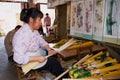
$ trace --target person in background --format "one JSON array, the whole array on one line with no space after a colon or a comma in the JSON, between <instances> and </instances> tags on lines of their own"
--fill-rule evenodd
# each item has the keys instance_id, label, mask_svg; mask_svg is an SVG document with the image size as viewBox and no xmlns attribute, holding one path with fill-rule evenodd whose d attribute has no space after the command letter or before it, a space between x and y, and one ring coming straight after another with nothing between
<instances>
[{"instance_id":1,"label":"person in background","mask_svg":"<svg viewBox=\"0 0 120 80\"><path fill-rule=\"evenodd\" d=\"M59 74L63 73L63 69L60 64L55 57L51 57L47 58L43 55L43 50L42 52L41 47L42 49L46 49L48 51L48 55L53 54L54 56L57 52L51 49L48 44L40 35L38 31L39 27L40 29L41 24L41 20L43 17L43 13L39 10L35 8L31 8L27 9L23 9L21 12L20 16L20 20L24 22L24 23L20 29L16 32L13 38L13 51L14 53L13 58L16 63L21 64L21 65L26 64L30 62L36 62L36 61L40 63L42 63L42 64L35 67L32 69L37 69L41 71L41 70L45 70L50 72L56 76L61 75Z\"/></svg>"},{"instance_id":2,"label":"person in background","mask_svg":"<svg viewBox=\"0 0 120 80\"><path fill-rule=\"evenodd\" d=\"M16 28L8 32L5 38L4 43L6 51L8 56L8 60L11 61L13 61L13 53L12 48L13 50L12 41L13 37L15 33L21 26L22 25L18 25L15 27Z\"/></svg>"},{"instance_id":3,"label":"person in background","mask_svg":"<svg viewBox=\"0 0 120 80\"><path fill-rule=\"evenodd\" d=\"M51 25L51 18L50 18L48 13L46 13L46 17L44 19L44 24L46 28L47 34L49 34L49 28Z\"/></svg>"}]
</instances>

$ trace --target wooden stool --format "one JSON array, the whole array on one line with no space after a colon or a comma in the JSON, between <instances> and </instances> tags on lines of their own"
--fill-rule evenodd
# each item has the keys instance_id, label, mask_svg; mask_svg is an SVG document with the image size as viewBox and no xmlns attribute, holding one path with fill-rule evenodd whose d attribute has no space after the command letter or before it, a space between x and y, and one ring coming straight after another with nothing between
<instances>
[{"instance_id":1,"label":"wooden stool","mask_svg":"<svg viewBox=\"0 0 120 80\"><path fill-rule=\"evenodd\" d=\"M38 77L38 71L34 70L31 70L28 74L28 75L27 79L30 80L39 80L37 79ZM17 68L18 80L22 80L22 75L24 75L22 71L21 67L18 66L20 65L15 64L16 70ZM32 77L35 79L30 79L28 78L32 75L36 77Z\"/></svg>"}]
</instances>

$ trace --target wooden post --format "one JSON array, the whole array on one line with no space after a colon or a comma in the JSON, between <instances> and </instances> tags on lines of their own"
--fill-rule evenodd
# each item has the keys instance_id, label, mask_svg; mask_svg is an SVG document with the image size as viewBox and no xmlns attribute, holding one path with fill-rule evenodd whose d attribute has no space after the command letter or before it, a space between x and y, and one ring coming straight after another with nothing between
<instances>
[{"instance_id":1,"label":"wooden post","mask_svg":"<svg viewBox=\"0 0 120 80\"><path fill-rule=\"evenodd\" d=\"M28 0L28 2L29 8L33 7L37 7L36 6L33 1L34 0Z\"/></svg>"}]
</instances>

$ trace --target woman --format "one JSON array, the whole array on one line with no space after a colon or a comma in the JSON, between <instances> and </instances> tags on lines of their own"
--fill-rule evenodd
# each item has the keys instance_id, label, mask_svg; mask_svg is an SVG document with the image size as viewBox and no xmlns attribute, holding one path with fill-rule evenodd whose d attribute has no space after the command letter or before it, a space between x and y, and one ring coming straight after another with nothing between
<instances>
[{"instance_id":1,"label":"woman","mask_svg":"<svg viewBox=\"0 0 120 80\"><path fill-rule=\"evenodd\" d=\"M48 45L48 44L40 35L38 31L39 27L40 29L41 24L41 20L43 16L43 13L35 8L31 8L29 9L23 9L21 12L20 16L20 20L24 22L24 23L20 29L18 30L14 36L13 41L13 49L14 53L13 57L14 61L18 63L19 64L26 64L30 62L39 61L37 62L43 63L43 64L36 67L33 69L37 69L50 71L52 73L56 76L60 75L63 71L62 67L61 66L56 59L57 58L49 57L47 60L43 54L41 47L42 48L43 48L47 50L48 51L48 55L52 54L56 54L56 52L51 49Z\"/></svg>"}]
</instances>

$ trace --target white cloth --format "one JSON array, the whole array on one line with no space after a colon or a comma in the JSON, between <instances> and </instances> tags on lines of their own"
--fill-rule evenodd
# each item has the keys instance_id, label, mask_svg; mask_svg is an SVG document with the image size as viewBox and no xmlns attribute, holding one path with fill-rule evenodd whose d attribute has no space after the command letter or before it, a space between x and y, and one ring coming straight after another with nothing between
<instances>
[{"instance_id":1,"label":"white cloth","mask_svg":"<svg viewBox=\"0 0 120 80\"><path fill-rule=\"evenodd\" d=\"M40 53L44 51L40 48L40 49L35 52L27 52L26 55L29 56L42 56ZM39 63L41 64L37 66L32 69L37 69L42 67L46 64L47 60L46 59L43 63Z\"/></svg>"}]
</instances>

